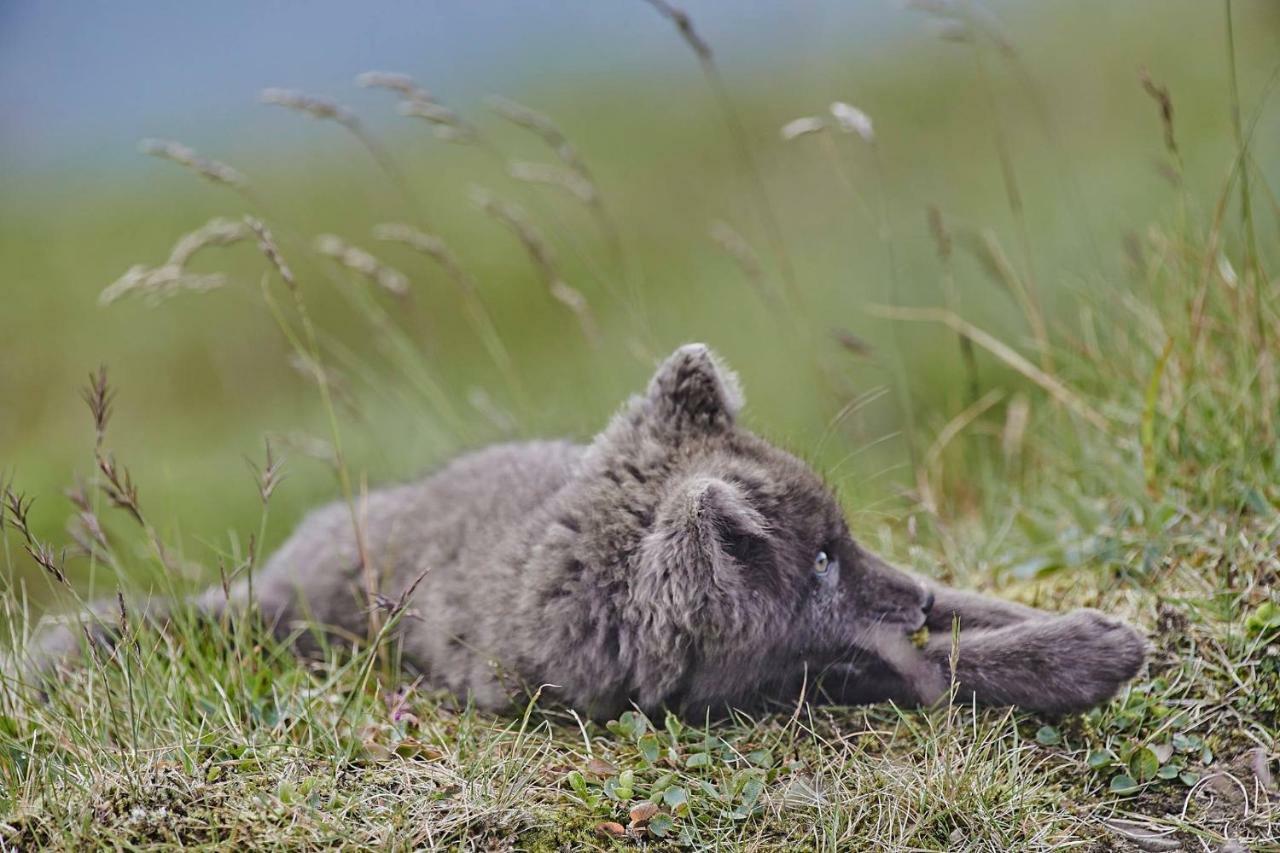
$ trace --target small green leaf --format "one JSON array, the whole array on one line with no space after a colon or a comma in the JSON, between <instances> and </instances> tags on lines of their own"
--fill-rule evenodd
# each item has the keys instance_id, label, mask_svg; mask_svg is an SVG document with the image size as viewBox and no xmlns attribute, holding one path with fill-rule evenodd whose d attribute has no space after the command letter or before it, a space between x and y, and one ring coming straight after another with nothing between
<instances>
[{"instance_id":1,"label":"small green leaf","mask_svg":"<svg viewBox=\"0 0 1280 853\"><path fill-rule=\"evenodd\" d=\"M754 805L764 790L764 783L762 779L754 775L745 782L739 794L739 798L742 806L748 809Z\"/></svg>"},{"instance_id":2,"label":"small green leaf","mask_svg":"<svg viewBox=\"0 0 1280 853\"><path fill-rule=\"evenodd\" d=\"M1246 632L1251 636L1261 635L1280 628L1280 605L1272 601L1265 601L1256 607L1245 620Z\"/></svg>"},{"instance_id":3,"label":"small green leaf","mask_svg":"<svg viewBox=\"0 0 1280 853\"><path fill-rule=\"evenodd\" d=\"M684 727L680 720L672 713L668 712L664 722L665 727L668 733L674 742L678 741L682 734Z\"/></svg>"},{"instance_id":4,"label":"small green leaf","mask_svg":"<svg viewBox=\"0 0 1280 853\"><path fill-rule=\"evenodd\" d=\"M1136 750L1130 758L1128 764L1131 775L1140 782L1152 779L1158 771L1160 765L1157 757L1151 749L1144 746Z\"/></svg>"},{"instance_id":5,"label":"small green leaf","mask_svg":"<svg viewBox=\"0 0 1280 853\"><path fill-rule=\"evenodd\" d=\"M657 837L662 838L669 834L674 827L674 821L670 815L663 813L658 813L651 818L647 825L648 831Z\"/></svg>"},{"instance_id":6,"label":"small green leaf","mask_svg":"<svg viewBox=\"0 0 1280 853\"><path fill-rule=\"evenodd\" d=\"M1088 766L1095 770L1099 770L1107 766L1113 762L1115 758L1114 754L1107 750L1095 750L1088 755L1087 762Z\"/></svg>"},{"instance_id":7,"label":"small green leaf","mask_svg":"<svg viewBox=\"0 0 1280 853\"><path fill-rule=\"evenodd\" d=\"M1177 777L1180 772L1180 766L1169 764L1161 767L1157 773L1157 777L1163 780L1169 780Z\"/></svg>"},{"instance_id":8,"label":"small green leaf","mask_svg":"<svg viewBox=\"0 0 1280 853\"><path fill-rule=\"evenodd\" d=\"M1044 725L1036 732L1036 741L1043 745L1051 746L1060 744L1062 739L1058 730L1052 726Z\"/></svg>"},{"instance_id":9,"label":"small green leaf","mask_svg":"<svg viewBox=\"0 0 1280 853\"><path fill-rule=\"evenodd\" d=\"M1203 746L1203 741L1199 736L1192 734L1190 735L1179 733L1173 735L1171 742L1176 750L1184 752L1190 752L1198 750Z\"/></svg>"},{"instance_id":10,"label":"small green leaf","mask_svg":"<svg viewBox=\"0 0 1280 853\"><path fill-rule=\"evenodd\" d=\"M1200 762L1205 765L1211 764L1213 760L1213 754L1210 748L1206 744L1203 748L1200 755Z\"/></svg>"},{"instance_id":11,"label":"small green leaf","mask_svg":"<svg viewBox=\"0 0 1280 853\"><path fill-rule=\"evenodd\" d=\"M674 784L676 777L675 773L671 772L667 772L662 775L651 785L650 790L655 797L666 790Z\"/></svg>"},{"instance_id":12,"label":"small green leaf","mask_svg":"<svg viewBox=\"0 0 1280 853\"><path fill-rule=\"evenodd\" d=\"M615 721L609 721L606 725L609 731L622 738L634 740L638 739L647 729L647 720L641 715L633 711L626 711Z\"/></svg>"},{"instance_id":13,"label":"small green leaf","mask_svg":"<svg viewBox=\"0 0 1280 853\"><path fill-rule=\"evenodd\" d=\"M774 758L770 750L764 749L749 752L746 757L749 762L758 767L766 768L771 768L774 763Z\"/></svg>"},{"instance_id":14,"label":"small green leaf","mask_svg":"<svg viewBox=\"0 0 1280 853\"><path fill-rule=\"evenodd\" d=\"M648 728L646 717L633 711L627 711L622 714L619 721L624 725L628 732L630 737L637 740Z\"/></svg>"},{"instance_id":15,"label":"small green leaf","mask_svg":"<svg viewBox=\"0 0 1280 853\"><path fill-rule=\"evenodd\" d=\"M709 766L711 763L711 758L710 754L703 752L691 754L685 761L686 767L691 769L696 768Z\"/></svg>"},{"instance_id":16,"label":"small green leaf","mask_svg":"<svg viewBox=\"0 0 1280 853\"><path fill-rule=\"evenodd\" d=\"M619 776L615 786L615 792L619 799L624 801L630 800L634 792L634 772L631 770L624 770Z\"/></svg>"},{"instance_id":17,"label":"small green leaf","mask_svg":"<svg viewBox=\"0 0 1280 853\"><path fill-rule=\"evenodd\" d=\"M1190 787L1196 784L1200 778L1200 774L1194 771L1183 771L1178 778L1186 785Z\"/></svg>"},{"instance_id":18,"label":"small green leaf","mask_svg":"<svg viewBox=\"0 0 1280 853\"><path fill-rule=\"evenodd\" d=\"M567 780L571 789L577 796L585 801L589 801L589 793L587 783L583 775L579 771L575 770L568 773Z\"/></svg>"},{"instance_id":19,"label":"small green leaf","mask_svg":"<svg viewBox=\"0 0 1280 853\"><path fill-rule=\"evenodd\" d=\"M646 762L653 764L657 762L660 754L660 745L657 736L652 733L646 733L640 739L638 743L640 751Z\"/></svg>"},{"instance_id":20,"label":"small green leaf","mask_svg":"<svg viewBox=\"0 0 1280 853\"><path fill-rule=\"evenodd\" d=\"M687 793L684 788L677 786L667 788L663 794L663 801L667 807L673 811L677 811L683 806L687 804Z\"/></svg>"},{"instance_id":21,"label":"small green leaf","mask_svg":"<svg viewBox=\"0 0 1280 853\"><path fill-rule=\"evenodd\" d=\"M1113 777L1110 783L1110 789L1113 793L1124 794L1132 793L1138 790L1139 786L1129 775L1121 773Z\"/></svg>"}]
</instances>

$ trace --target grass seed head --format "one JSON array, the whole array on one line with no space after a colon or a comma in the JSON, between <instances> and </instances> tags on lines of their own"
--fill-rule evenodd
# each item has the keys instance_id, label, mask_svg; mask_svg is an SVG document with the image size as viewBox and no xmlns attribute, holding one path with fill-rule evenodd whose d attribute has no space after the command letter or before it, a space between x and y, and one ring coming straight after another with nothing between
<instances>
[{"instance_id":1,"label":"grass seed head","mask_svg":"<svg viewBox=\"0 0 1280 853\"><path fill-rule=\"evenodd\" d=\"M485 100L489 107L503 119L536 135L549 147L564 164L587 181L591 181L590 174L577 150L569 141L563 132L550 117L514 100L500 96L491 96Z\"/></svg>"},{"instance_id":2,"label":"grass seed head","mask_svg":"<svg viewBox=\"0 0 1280 853\"><path fill-rule=\"evenodd\" d=\"M175 141L149 138L139 142L139 150L143 153L172 161L193 171L206 179L216 183L235 188L247 187L248 181L239 171L223 163L202 156L189 147Z\"/></svg>"},{"instance_id":3,"label":"grass seed head","mask_svg":"<svg viewBox=\"0 0 1280 853\"><path fill-rule=\"evenodd\" d=\"M846 133L855 133L868 143L873 143L875 139L874 129L872 120L866 113L850 104L840 101L835 101L829 106L830 113L836 121L838 128Z\"/></svg>"},{"instance_id":4,"label":"grass seed head","mask_svg":"<svg viewBox=\"0 0 1280 853\"><path fill-rule=\"evenodd\" d=\"M182 292L207 292L222 287L226 281L225 276L219 273L200 274L187 272L176 264L168 263L152 269L141 265L133 266L114 282L102 291L98 299L99 305L106 306L130 296L142 297L149 305L155 305Z\"/></svg>"},{"instance_id":5,"label":"grass seed head","mask_svg":"<svg viewBox=\"0 0 1280 853\"><path fill-rule=\"evenodd\" d=\"M320 254L333 259L343 266L359 274L383 289L397 296L406 296L409 291L409 280L404 274L382 262L368 252L348 243L338 236L330 234L322 234L315 238L314 247Z\"/></svg>"},{"instance_id":6,"label":"grass seed head","mask_svg":"<svg viewBox=\"0 0 1280 853\"><path fill-rule=\"evenodd\" d=\"M422 231L409 225L401 223L386 223L375 226L372 231L374 237L379 240L404 244L443 263L446 259L452 260L452 256L447 246L440 237Z\"/></svg>"},{"instance_id":7,"label":"grass seed head","mask_svg":"<svg viewBox=\"0 0 1280 853\"><path fill-rule=\"evenodd\" d=\"M279 88L266 88L260 92L259 101L264 104L280 106L294 111L303 113L319 120L332 120L352 130L359 128L359 120L351 110L329 99L311 95L294 90Z\"/></svg>"},{"instance_id":8,"label":"grass seed head","mask_svg":"<svg viewBox=\"0 0 1280 853\"><path fill-rule=\"evenodd\" d=\"M734 261L757 293L770 304L776 304L776 296L768 286L763 266L757 253L744 236L725 221L717 220L710 226L709 235L711 240L728 254Z\"/></svg>"},{"instance_id":9,"label":"grass seed head","mask_svg":"<svg viewBox=\"0 0 1280 853\"><path fill-rule=\"evenodd\" d=\"M251 459L246 457L246 462L253 473L261 502L266 506L275 490L285 478L283 458L278 458L274 455L270 439L266 437L264 441L265 447L265 459L264 464L260 466Z\"/></svg>"},{"instance_id":10,"label":"grass seed head","mask_svg":"<svg viewBox=\"0 0 1280 853\"><path fill-rule=\"evenodd\" d=\"M498 198L485 189L477 187L472 189L472 201L483 211L507 227L516 236L541 276L549 294L556 300L570 309L577 319L584 336L593 347L599 342L598 328L587 299L583 293L567 283L560 274L556 257L549 243L528 217L524 210L516 204Z\"/></svg>"},{"instance_id":11,"label":"grass seed head","mask_svg":"<svg viewBox=\"0 0 1280 853\"><path fill-rule=\"evenodd\" d=\"M1164 144L1169 153L1176 158L1179 154L1174 129L1174 110L1171 95L1168 87L1157 83L1152 78L1148 69L1144 67L1139 70L1139 78L1144 91L1155 101L1159 109L1164 136Z\"/></svg>"},{"instance_id":12,"label":"grass seed head","mask_svg":"<svg viewBox=\"0 0 1280 853\"><path fill-rule=\"evenodd\" d=\"M185 267L196 253L207 247L224 247L236 244L249 238L252 232L244 222L222 217L215 217L199 228L181 237L171 251L168 262L179 267Z\"/></svg>"},{"instance_id":13,"label":"grass seed head","mask_svg":"<svg viewBox=\"0 0 1280 853\"><path fill-rule=\"evenodd\" d=\"M712 48L695 30L690 16L683 10L664 0L646 0L650 5L675 25L681 36L702 62L710 62L713 58Z\"/></svg>"},{"instance_id":14,"label":"grass seed head","mask_svg":"<svg viewBox=\"0 0 1280 853\"><path fill-rule=\"evenodd\" d=\"M402 100L396 110L404 116L423 120L431 124L435 136L444 141L460 143L471 143L479 140L479 133L455 111L435 101Z\"/></svg>"},{"instance_id":15,"label":"grass seed head","mask_svg":"<svg viewBox=\"0 0 1280 853\"><path fill-rule=\"evenodd\" d=\"M789 121L780 128L780 136L785 141L789 141L824 130L827 126L826 120L816 116L804 116Z\"/></svg>"},{"instance_id":16,"label":"grass seed head","mask_svg":"<svg viewBox=\"0 0 1280 853\"><path fill-rule=\"evenodd\" d=\"M927 223L935 244L935 248L939 259L945 262L951 257L953 249L953 240L950 232L947 227L941 210L935 205L930 205L927 210Z\"/></svg>"},{"instance_id":17,"label":"grass seed head","mask_svg":"<svg viewBox=\"0 0 1280 853\"><path fill-rule=\"evenodd\" d=\"M363 88L380 88L394 92L409 100L427 102L434 100L427 90L419 87L409 75L403 73L371 70L359 74L356 78L357 85Z\"/></svg>"},{"instance_id":18,"label":"grass seed head","mask_svg":"<svg viewBox=\"0 0 1280 853\"><path fill-rule=\"evenodd\" d=\"M581 202L588 205L595 204L599 199L593 183L576 170L551 164L522 161L512 161L508 166L508 172L512 178L521 181L557 187L567 192Z\"/></svg>"},{"instance_id":19,"label":"grass seed head","mask_svg":"<svg viewBox=\"0 0 1280 853\"><path fill-rule=\"evenodd\" d=\"M93 419L97 443L97 447L101 448L112 412L112 407L116 394L109 384L106 365L100 365L96 372L90 374L88 384L81 392L81 396L90 410Z\"/></svg>"},{"instance_id":20,"label":"grass seed head","mask_svg":"<svg viewBox=\"0 0 1280 853\"><path fill-rule=\"evenodd\" d=\"M291 290L296 290L297 282L291 269L285 261L270 231L264 223L254 217L246 216L244 222L257 238L259 248L279 274L286 285Z\"/></svg>"}]
</instances>

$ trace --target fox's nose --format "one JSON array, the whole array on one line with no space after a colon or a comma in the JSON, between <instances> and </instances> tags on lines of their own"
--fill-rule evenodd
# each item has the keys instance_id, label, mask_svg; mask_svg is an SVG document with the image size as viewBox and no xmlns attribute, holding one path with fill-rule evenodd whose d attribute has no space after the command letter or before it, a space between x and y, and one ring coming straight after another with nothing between
<instances>
[{"instance_id":1,"label":"fox's nose","mask_svg":"<svg viewBox=\"0 0 1280 853\"><path fill-rule=\"evenodd\" d=\"M924 592L924 597L921 606L923 613L927 616L931 611L935 602L935 596L932 590L926 589Z\"/></svg>"}]
</instances>

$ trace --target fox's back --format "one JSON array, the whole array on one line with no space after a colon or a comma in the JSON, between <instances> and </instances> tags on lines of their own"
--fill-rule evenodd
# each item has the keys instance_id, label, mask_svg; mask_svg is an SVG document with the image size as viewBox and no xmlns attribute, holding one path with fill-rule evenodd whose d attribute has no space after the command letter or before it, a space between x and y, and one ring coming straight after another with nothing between
<instances>
[{"instance_id":1,"label":"fox's back","mask_svg":"<svg viewBox=\"0 0 1280 853\"><path fill-rule=\"evenodd\" d=\"M458 643L474 643L471 629L479 615L475 598L494 586L496 579L484 576L504 569L497 561L505 542L523 528L535 514L570 479L583 449L569 442L538 442L501 444L463 455L420 480L371 492L366 500L357 500L355 509L366 553L378 580L379 593L393 600L421 576L414 600L414 623L404 649L411 662L438 669ZM284 624L303 618L361 636L367 628L365 574L350 506L340 501L311 512L269 561L253 589L265 616Z\"/></svg>"}]
</instances>

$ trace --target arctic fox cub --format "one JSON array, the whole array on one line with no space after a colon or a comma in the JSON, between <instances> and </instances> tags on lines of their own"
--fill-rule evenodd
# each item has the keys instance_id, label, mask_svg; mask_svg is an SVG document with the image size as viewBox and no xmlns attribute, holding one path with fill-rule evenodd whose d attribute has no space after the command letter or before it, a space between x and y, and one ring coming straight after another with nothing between
<instances>
[{"instance_id":1,"label":"arctic fox cub","mask_svg":"<svg viewBox=\"0 0 1280 853\"><path fill-rule=\"evenodd\" d=\"M806 694L844 702L933 701L945 691L952 669L953 619L960 625L954 672L961 698L1055 712L1082 709L1106 699L1137 672L1145 657L1145 640L1125 624L1090 609L1056 615L934 584L891 567L854 541L832 492L806 464L737 425L743 399L735 378L706 346L681 346L658 368L645 393L634 397L589 444L534 442L496 446L463 456L421 481L373 492L360 507L366 568L347 506L332 505L313 512L253 579L252 593L264 618L284 632L304 621L345 635L366 633L368 567L381 579L379 590L392 600L407 593L418 618L401 620L396 629L404 660L430 683L491 709L502 709L529 688L595 717L608 718L634 704L647 711L665 707L693 716ZM229 606L219 588L199 599L211 611ZM907 638L926 626L936 633L920 649ZM231 607L243 604L250 588L243 584L232 591ZM69 632L45 645L50 653L69 639Z\"/></svg>"}]
</instances>

